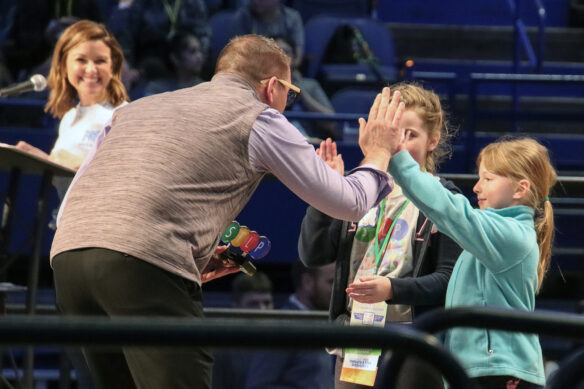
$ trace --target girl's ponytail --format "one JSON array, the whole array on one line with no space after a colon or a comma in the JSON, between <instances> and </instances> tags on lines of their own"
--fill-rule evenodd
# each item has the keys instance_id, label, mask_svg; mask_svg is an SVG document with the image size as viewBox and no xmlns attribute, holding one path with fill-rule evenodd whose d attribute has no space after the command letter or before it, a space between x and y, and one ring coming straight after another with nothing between
<instances>
[{"instance_id":1,"label":"girl's ponytail","mask_svg":"<svg viewBox=\"0 0 584 389\"><path fill-rule=\"evenodd\" d=\"M554 214L552 205L548 198L546 198L543 203L542 207L537 212L535 222L535 226L540 255L540 260L538 266L538 283L537 292L539 292L546 272L547 272L551 258L551 250L554 234Z\"/></svg>"}]
</instances>

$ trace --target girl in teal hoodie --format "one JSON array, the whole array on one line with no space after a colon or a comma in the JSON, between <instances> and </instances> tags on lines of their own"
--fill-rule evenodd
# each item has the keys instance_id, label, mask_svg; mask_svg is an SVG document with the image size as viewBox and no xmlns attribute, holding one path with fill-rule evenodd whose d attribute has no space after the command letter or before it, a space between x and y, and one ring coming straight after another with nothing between
<instances>
[{"instance_id":1,"label":"girl in teal hoodie","mask_svg":"<svg viewBox=\"0 0 584 389\"><path fill-rule=\"evenodd\" d=\"M396 124L392 129L390 172L407 197L444 233L449 236L464 249L455 266L447 289L446 308L465 306L484 306L533 311L535 304L535 296L539 289L550 260L553 231L553 211L548 195L556 180L556 173L551 164L547 149L533 139L504 139L486 146L478 157L479 180L473 189L477 196L480 209L473 208L465 196L449 192L436 180L421 172L417 163L404 148L410 137L407 130L400 130ZM474 378L481 388L537 388L545 383L541 348L536 334L497 331L488 329L454 328L446 333L445 344L461 363L470 377ZM395 92L388 112L398 112L403 111L403 104L399 104L399 94ZM389 91L385 90L377 99L389 99Z\"/></svg>"}]
</instances>

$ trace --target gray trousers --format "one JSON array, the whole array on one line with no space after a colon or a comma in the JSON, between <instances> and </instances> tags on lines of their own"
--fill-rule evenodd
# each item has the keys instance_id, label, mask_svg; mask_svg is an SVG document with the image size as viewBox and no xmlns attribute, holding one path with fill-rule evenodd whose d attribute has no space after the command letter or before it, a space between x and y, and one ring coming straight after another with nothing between
<instances>
[{"instance_id":1,"label":"gray trousers","mask_svg":"<svg viewBox=\"0 0 584 389\"><path fill-rule=\"evenodd\" d=\"M58 308L66 315L114 317L184 317L203 318L201 288L196 284L137 258L119 252L97 248L89 248L61 253L53 259L53 266ZM97 388L131 388L150 389L168 388L211 389L212 356L209 349L201 347L181 348L121 347L116 349L82 348Z\"/></svg>"}]
</instances>

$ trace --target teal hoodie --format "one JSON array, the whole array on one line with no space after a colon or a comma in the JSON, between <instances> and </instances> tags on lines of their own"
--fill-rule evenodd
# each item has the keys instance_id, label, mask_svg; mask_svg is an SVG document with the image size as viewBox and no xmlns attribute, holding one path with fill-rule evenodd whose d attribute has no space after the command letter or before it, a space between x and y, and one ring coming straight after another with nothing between
<instances>
[{"instance_id":1,"label":"teal hoodie","mask_svg":"<svg viewBox=\"0 0 584 389\"><path fill-rule=\"evenodd\" d=\"M535 297L538 281L537 269L539 260L539 252L534 225L534 210L526 206L516 206L497 210L489 208L485 210L474 209L465 196L445 190L439 181L421 172L418 164L407 151L402 151L391 158L389 170L396 183L402 187L404 193L437 227L441 232L451 237L464 250L457 261L448 285L445 308L467 306L483 306L532 311L535 306ZM444 343L464 367L470 377L508 375L539 385L545 384L541 347L537 335L483 329L455 328L448 331Z\"/></svg>"}]
</instances>

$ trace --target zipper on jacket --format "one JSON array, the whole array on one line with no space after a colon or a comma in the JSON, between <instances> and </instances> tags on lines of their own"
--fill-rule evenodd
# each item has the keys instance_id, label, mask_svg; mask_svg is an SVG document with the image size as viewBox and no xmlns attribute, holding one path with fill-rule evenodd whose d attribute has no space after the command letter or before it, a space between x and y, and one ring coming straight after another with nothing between
<instances>
[{"instance_id":1,"label":"zipper on jacket","mask_svg":"<svg viewBox=\"0 0 584 389\"><path fill-rule=\"evenodd\" d=\"M490 355L492 355L494 351L493 351L491 343L491 334L489 330L488 329L486 330L487 336L487 353Z\"/></svg>"},{"instance_id":2,"label":"zipper on jacket","mask_svg":"<svg viewBox=\"0 0 584 389\"><path fill-rule=\"evenodd\" d=\"M422 241L423 243L424 239L421 237L423 230L424 232L424 227L425 227L429 219L425 218L424 222L418 231L416 232L416 236L415 240L418 241Z\"/></svg>"},{"instance_id":3,"label":"zipper on jacket","mask_svg":"<svg viewBox=\"0 0 584 389\"><path fill-rule=\"evenodd\" d=\"M415 277L419 276L420 271L424 257L430 243L431 237L428 233L424 238L422 235L428 222L427 218L421 214L419 216L425 217L424 221L419 229L416 233L416 238L415 240L413 254L415 257L414 259L416 263L414 268L413 275ZM416 247L420 247L419 248L416 253Z\"/></svg>"}]
</instances>

